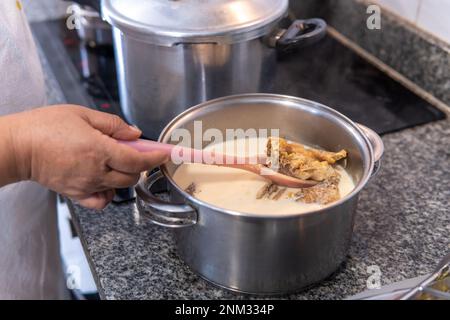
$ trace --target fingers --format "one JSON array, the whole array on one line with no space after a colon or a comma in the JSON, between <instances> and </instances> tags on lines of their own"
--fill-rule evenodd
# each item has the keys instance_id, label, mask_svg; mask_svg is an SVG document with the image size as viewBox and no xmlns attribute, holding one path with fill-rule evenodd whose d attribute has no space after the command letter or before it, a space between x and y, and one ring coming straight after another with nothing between
<instances>
[{"instance_id":1,"label":"fingers","mask_svg":"<svg viewBox=\"0 0 450 320\"><path fill-rule=\"evenodd\" d=\"M128 146L119 143L113 140L105 143L106 150L108 157L107 165L112 169L124 173L138 173L152 169L168 161L169 157L166 153L158 151L148 152L139 152Z\"/></svg>"},{"instance_id":2,"label":"fingers","mask_svg":"<svg viewBox=\"0 0 450 320\"><path fill-rule=\"evenodd\" d=\"M125 188L130 187L136 185L139 180L141 174L137 173L130 173L130 174L114 171L110 171L112 172L109 172L105 175L103 183L109 187L110 188Z\"/></svg>"},{"instance_id":3,"label":"fingers","mask_svg":"<svg viewBox=\"0 0 450 320\"><path fill-rule=\"evenodd\" d=\"M89 209L101 210L105 208L113 199L115 195L115 194L114 190L109 190L97 193L96 193L86 198L76 201L81 205Z\"/></svg>"},{"instance_id":4,"label":"fingers","mask_svg":"<svg viewBox=\"0 0 450 320\"><path fill-rule=\"evenodd\" d=\"M85 113L86 119L90 124L91 126L105 134L116 139L123 140L136 140L141 136L142 132L138 129L134 127L129 125L118 116L109 114L107 113L90 110Z\"/></svg>"},{"instance_id":5,"label":"fingers","mask_svg":"<svg viewBox=\"0 0 450 320\"><path fill-rule=\"evenodd\" d=\"M118 143L114 139L121 140L135 140L139 138L142 132L138 129L129 125L118 116L96 111L90 110L83 113L85 120L94 128L113 139L105 139L104 142L108 159L107 164L111 169L127 174L128 173L136 174L153 168L169 160L167 156L161 152L149 152L145 153L139 152L127 146Z\"/></svg>"}]
</instances>

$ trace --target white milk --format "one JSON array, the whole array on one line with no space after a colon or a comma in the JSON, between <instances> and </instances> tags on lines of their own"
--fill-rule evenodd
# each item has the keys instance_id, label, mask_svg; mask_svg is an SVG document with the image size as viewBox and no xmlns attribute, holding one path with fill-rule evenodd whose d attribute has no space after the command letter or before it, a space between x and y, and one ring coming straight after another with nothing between
<instances>
[{"instance_id":1,"label":"white milk","mask_svg":"<svg viewBox=\"0 0 450 320\"><path fill-rule=\"evenodd\" d=\"M181 165L176 171L173 177L178 186L185 190L189 186L194 183L196 187L194 196L198 199L215 206L225 209L247 213L264 214L277 214L282 215L312 211L322 208L326 206L314 203L308 204L296 201L293 196L299 189L288 188L279 200L273 200L266 198L256 199L258 191L269 181L258 175L243 170L200 164L190 164L186 163ZM340 173L341 177L339 185L339 190L341 198L347 195L353 190L355 186L353 181L349 174L341 167L337 166L336 169ZM241 151L238 154L242 156L247 156L255 153L253 152L242 152L242 148L236 148ZM265 142L255 141L257 139L247 139L247 142L258 143L265 146ZM222 151L223 144L215 144L214 149ZM260 147L261 153L265 153Z\"/></svg>"}]
</instances>

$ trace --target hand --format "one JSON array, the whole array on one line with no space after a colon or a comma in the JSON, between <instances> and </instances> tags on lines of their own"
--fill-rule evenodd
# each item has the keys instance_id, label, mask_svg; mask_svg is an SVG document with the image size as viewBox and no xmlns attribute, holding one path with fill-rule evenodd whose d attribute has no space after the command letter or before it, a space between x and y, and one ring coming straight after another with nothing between
<instances>
[{"instance_id":1,"label":"hand","mask_svg":"<svg viewBox=\"0 0 450 320\"><path fill-rule=\"evenodd\" d=\"M114 198L114 188L123 188L135 185L139 178L140 173L153 168L168 160L167 156L159 152L141 153L127 146L118 143L115 139L126 140L135 140L140 137L141 131L128 125L117 116L95 111L82 107L70 105L61 105L41 108L19 114L18 126L14 126L12 138L17 170L21 180L33 180L46 187L72 199L89 208L102 209Z\"/></svg>"}]
</instances>

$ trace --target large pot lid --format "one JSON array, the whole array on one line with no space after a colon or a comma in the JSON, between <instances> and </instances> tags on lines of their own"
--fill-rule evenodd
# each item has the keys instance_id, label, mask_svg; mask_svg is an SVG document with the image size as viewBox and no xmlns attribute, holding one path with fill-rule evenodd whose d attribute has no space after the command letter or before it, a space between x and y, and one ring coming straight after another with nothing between
<instances>
[{"instance_id":1,"label":"large pot lid","mask_svg":"<svg viewBox=\"0 0 450 320\"><path fill-rule=\"evenodd\" d=\"M287 12L289 0L131 0L102 0L102 14L105 19L124 33L156 44L171 45L182 42L237 42L256 38L267 33L270 28Z\"/></svg>"}]
</instances>

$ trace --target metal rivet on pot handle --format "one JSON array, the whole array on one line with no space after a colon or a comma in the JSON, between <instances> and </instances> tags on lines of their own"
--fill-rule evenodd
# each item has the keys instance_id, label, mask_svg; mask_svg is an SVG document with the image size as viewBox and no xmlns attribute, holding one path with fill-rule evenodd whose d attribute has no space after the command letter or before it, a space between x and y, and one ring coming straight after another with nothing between
<instances>
[{"instance_id":1,"label":"metal rivet on pot handle","mask_svg":"<svg viewBox=\"0 0 450 320\"><path fill-rule=\"evenodd\" d=\"M281 36L278 40L276 44L277 49L279 49L285 52L289 52L295 49L309 45L315 43L321 39L326 35L327 24L324 20L317 18L302 20L295 20L291 25Z\"/></svg>"},{"instance_id":2,"label":"metal rivet on pot handle","mask_svg":"<svg viewBox=\"0 0 450 320\"><path fill-rule=\"evenodd\" d=\"M177 228L188 227L196 224L197 220L197 213L195 209L189 205L185 204L175 204L167 202L155 196L151 190L153 185L159 181L165 178L161 171L157 171L149 176L145 173L142 173L139 183L135 188L137 196L136 202L139 212L145 217L155 224L171 228Z\"/></svg>"},{"instance_id":3,"label":"metal rivet on pot handle","mask_svg":"<svg viewBox=\"0 0 450 320\"><path fill-rule=\"evenodd\" d=\"M374 170L372 174L373 175L374 175L378 172L384 152L384 144L380 136L373 130L363 125L359 124L357 124L358 126L363 132L370 142L372 146L374 158L375 166Z\"/></svg>"}]
</instances>

